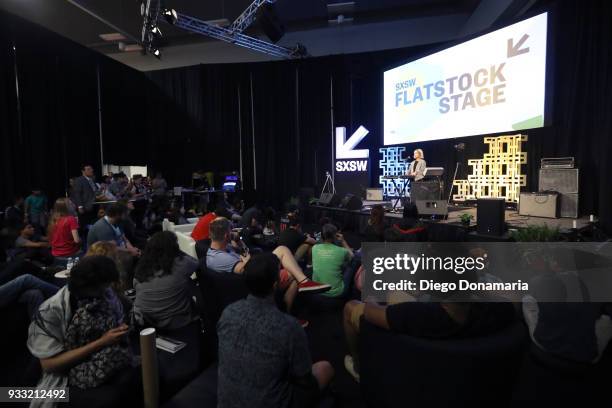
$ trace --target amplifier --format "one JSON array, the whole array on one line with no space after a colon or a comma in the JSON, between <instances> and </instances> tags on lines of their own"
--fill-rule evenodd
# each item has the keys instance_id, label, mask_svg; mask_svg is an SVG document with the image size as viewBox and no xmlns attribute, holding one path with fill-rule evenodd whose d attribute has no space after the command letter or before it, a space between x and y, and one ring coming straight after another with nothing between
<instances>
[{"instance_id":1,"label":"amplifier","mask_svg":"<svg viewBox=\"0 0 612 408\"><path fill-rule=\"evenodd\" d=\"M556 193L520 193L519 204L519 215L552 218L558 218L558 199L559 195Z\"/></svg>"},{"instance_id":2,"label":"amplifier","mask_svg":"<svg viewBox=\"0 0 612 408\"><path fill-rule=\"evenodd\" d=\"M560 203L559 207L560 217L565 218L578 218L579 212L579 198L577 193L564 193L560 195Z\"/></svg>"},{"instance_id":3,"label":"amplifier","mask_svg":"<svg viewBox=\"0 0 612 408\"><path fill-rule=\"evenodd\" d=\"M425 200L417 200L416 205L418 212L419 216L426 215L448 215L448 202L445 200L433 200L429 201Z\"/></svg>"},{"instance_id":4,"label":"amplifier","mask_svg":"<svg viewBox=\"0 0 612 408\"><path fill-rule=\"evenodd\" d=\"M575 157L561 157L557 158L541 158L541 169L558 168L567 168L571 169L575 167Z\"/></svg>"},{"instance_id":5,"label":"amplifier","mask_svg":"<svg viewBox=\"0 0 612 408\"><path fill-rule=\"evenodd\" d=\"M366 191L366 200L371 201L382 201L383 199L383 189L381 188L367 188Z\"/></svg>"},{"instance_id":6,"label":"amplifier","mask_svg":"<svg viewBox=\"0 0 612 408\"><path fill-rule=\"evenodd\" d=\"M547 169L540 169L539 175L538 191L555 191L561 193L579 193L579 169L549 168Z\"/></svg>"},{"instance_id":7,"label":"amplifier","mask_svg":"<svg viewBox=\"0 0 612 408\"><path fill-rule=\"evenodd\" d=\"M441 199L441 191L440 182L436 181L421 181L419 182L412 182L410 186L410 198L412 203L422 200L432 201Z\"/></svg>"}]
</instances>

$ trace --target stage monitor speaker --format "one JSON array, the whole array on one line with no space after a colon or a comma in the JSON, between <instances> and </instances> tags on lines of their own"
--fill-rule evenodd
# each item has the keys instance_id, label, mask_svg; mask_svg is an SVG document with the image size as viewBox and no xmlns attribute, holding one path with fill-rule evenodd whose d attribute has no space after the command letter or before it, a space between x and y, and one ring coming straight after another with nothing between
<instances>
[{"instance_id":1,"label":"stage monitor speaker","mask_svg":"<svg viewBox=\"0 0 612 408\"><path fill-rule=\"evenodd\" d=\"M560 194L559 215L564 218L578 218L579 214L579 195L576 193L564 193Z\"/></svg>"},{"instance_id":2,"label":"stage monitor speaker","mask_svg":"<svg viewBox=\"0 0 612 408\"><path fill-rule=\"evenodd\" d=\"M276 43L285 35L285 28L283 24L276 13L274 5L270 3L268 3L259 8L256 19L260 28L269 39L271 42Z\"/></svg>"},{"instance_id":3,"label":"stage monitor speaker","mask_svg":"<svg viewBox=\"0 0 612 408\"><path fill-rule=\"evenodd\" d=\"M553 218L558 218L558 199L559 195L556 193L532 193L525 192L520 193L519 206L519 215L540 217Z\"/></svg>"},{"instance_id":4,"label":"stage monitor speaker","mask_svg":"<svg viewBox=\"0 0 612 408\"><path fill-rule=\"evenodd\" d=\"M505 232L505 198L485 198L477 200L477 230L478 234L500 236Z\"/></svg>"},{"instance_id":5,"label":"stage monitor speaker","mask_svg":"<svg viewBox=\"0 0 612 408\"><path fill-rule=\"evenodd\" d=\"M539 169L539 179L538 188L540 192L545 191L554 191L565 194L566 193L577 194L579 191L579 169L549 168L547 169Z\"/></svg>"},{"instance_id":6,"label":"stage monitor speaker","mask_svg":"<svg viewBox=\"0 0 612 408\"><path fill-rule=\"evenodd\" d=\"M416 205L419 215L448 215L448 202L445 200L417 200Z\"/></svg>"},{"instance_id":7,"label":"stage monitor speaker","mask_svg":"<svg viewBox=\"0 0 612 408\"><path fill-rule=\"evenodd\" d=\"M361 210L363 203L360 197L357 196L349 193L343 198L340 207L349 210Z\"/></svg>"},{"instance_id":8,"label":"stage monitor speaker","mask_svg":"<svg viewBox=\"0 0 612 408\"><path fill-rule=\"evenodd\" d=\"M410 198L413 203L424 200L428 201L439 200L441 199L441 192L440 183L437 181L421 181L417 182L412 182L410 186Z\"/></svg>"},{"instance_id":9,"label":"stage monitor speaker","mask_svg":"<svg viewBox=\"0 0 612 408\"><path fill-rule=\"evenodd\" d=\"M366 191L366 200L371 201L383 201L383 189L381 188L367 188Z\"/></svg>"},{"instance_id":10,"label":"stage monitor speaker","mask_svg":"<svg viewBox=\"0 0 612 408\"><path fill-rule=\"evenodd\" d=\"M338 206L340 204L341 200L340 196L338 194L332 193L322 193L319 199L319 205L334 207Z\"/></svg>"}]
</instances>

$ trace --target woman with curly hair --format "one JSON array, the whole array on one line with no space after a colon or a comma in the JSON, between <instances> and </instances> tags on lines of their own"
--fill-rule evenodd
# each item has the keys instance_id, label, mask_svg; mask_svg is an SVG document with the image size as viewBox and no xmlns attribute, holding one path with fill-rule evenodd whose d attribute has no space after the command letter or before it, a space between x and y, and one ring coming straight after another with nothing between
<instances>
[{"instance_id":1,"label":"woman with curly hair","mask_svg":"<svg viewBox=\"0 0 612 408\"><path fill-rule=\"evenodd\" d=\"M176 235L169 231L155 233L148 242L136 269L134 281L134 287L136 294L134 305L134 315L138 323L142 325L150 325L160 329L172 330L184 327L197 319L197 313L193 304L190 289L190 277L196 270L198 266L197 260L182 253L179 248Z\"/></svg>"}]
</instances>

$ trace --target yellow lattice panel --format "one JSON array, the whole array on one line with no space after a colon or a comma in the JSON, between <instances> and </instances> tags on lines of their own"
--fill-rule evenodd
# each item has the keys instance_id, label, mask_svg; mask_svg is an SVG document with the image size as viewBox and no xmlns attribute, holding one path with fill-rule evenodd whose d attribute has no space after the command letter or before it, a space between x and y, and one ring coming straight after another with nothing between
<instances>
[{"instance_id":1,"label":"yellow lattice panel","mask_svg":"<svg viewBox=\"0 0 612 408\"><path fill-rule=\"evenodd\" d=\"M518 202L521 187L526 185L526 176L521 173L521 166L527 163L527 152L522 151L522 143L527 141L527 135L510 135L495 137L485 137L483 142L489 146L489 151L483 155L483 159L474 159L468 160L468 164L471 168L471 174L468 175L467 180L455 180L453 187L457 186L457 194L452 195L455 201L473 200L483 197L490 197L503 198L509 202Z\"/></svg>"}]
</instances>

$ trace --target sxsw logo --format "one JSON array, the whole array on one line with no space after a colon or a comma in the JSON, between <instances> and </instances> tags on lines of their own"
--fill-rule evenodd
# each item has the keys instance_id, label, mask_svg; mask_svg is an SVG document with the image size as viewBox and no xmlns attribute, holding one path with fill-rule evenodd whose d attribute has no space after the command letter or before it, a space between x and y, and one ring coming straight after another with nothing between
<instances>
[{"instance_id":1,"label":"sxsw logo","mask_svg":"<svg viewBox=\"0 0 612 408\"><path fill-rule=\"evenodd\" d=\"M364 172L368 170L367 165L368 167L369 149L354 149L365 137L369 132L365 127L360 126L350 137L347 141L346 136L346 127L337 127L336 132L335 149L336 153L335 172Z\"/></svg>"}]
</instances>

